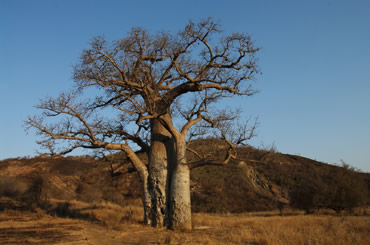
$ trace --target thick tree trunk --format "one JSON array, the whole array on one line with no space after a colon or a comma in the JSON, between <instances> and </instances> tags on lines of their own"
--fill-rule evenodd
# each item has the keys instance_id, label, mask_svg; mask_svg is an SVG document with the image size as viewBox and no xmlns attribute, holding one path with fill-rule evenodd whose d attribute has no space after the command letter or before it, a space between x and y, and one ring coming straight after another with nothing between
<instances>
[{"instance_id":1,"label":"thick tree trunk","mask_svg":"<svg viewBox=\"0 0 370 245\"><path fill-rule=\"evenodd\" d=\"M170 179L168 179L170 166L173 161L174 147L172 137L163 125L156 119L151 119L151 145L149 157L149 182L148 188L151 198L151 224L155 227L160 227L167 226L167 217L168 211L167 198L169 191L169 185Z\"/></svg>"},{"instance_id":2,"label":"thick tree trunk","mask_svg":"<svg viewBox=\"0 0 370 245\"><path fill-rule=\"evenodd\" d=\"M179 230L192 230L191 211L190 188L190 170L188 165L187 165L185 153L186 153L186 146L185 137L179 137L182 139L178 139L176 143L177 149L177 163L173 171L172 175L171 184L169 206L170 204L170 215L169 228Z\"/></svg>"}]
</instances>

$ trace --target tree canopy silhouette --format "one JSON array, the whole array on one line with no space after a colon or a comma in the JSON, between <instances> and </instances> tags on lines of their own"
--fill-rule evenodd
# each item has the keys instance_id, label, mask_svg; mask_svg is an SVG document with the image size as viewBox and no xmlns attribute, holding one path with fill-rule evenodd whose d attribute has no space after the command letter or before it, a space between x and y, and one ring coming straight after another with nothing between
<instances>
[{"instance_id":1,"label":"tree canopy silhouette","mask_svg":"<svg viewBox=\"0 0 370 245\"><path fill-rule=\"evenodd\" d=\"M125 37L110 43L100 36L93 38L88 49L83 50L79 63L75 65L73 75L76 86L71 92L63 93L58 98L45 98L37 107L43 111L42 115L29 117L25 124L35 129L42 138L38 143L47 148L54 154L66 154L78 148L115 150L124 151L139 175L142 185L145 223L158 227L165 226L176 229L191 229L190 188L190 169L207 164L226 164L236 156L235 146L244 143L254 135L256 122L237 120L240 112L234 109L221 109L219 103L222 99L237 96L251 96L256 92L252 87L252 81L258 72L255 55L258 49L249 35L238 33L224 35L219 25L210 18L196 23L190 22L178 33L159 32L152 34L141 28L135 28ZM224 161L217 161L210 156L198 153L189 147L187 142L200 137L216 137L224 141ZM192 152L198 160L194 162L188 162L185 155L186 151ZM137 151L147 152L149 161L145 162L137 156ZM87 100L82 99L86 90L90 92L90 88L95 89L95 94Z\"/></svg>"}]
</instances>

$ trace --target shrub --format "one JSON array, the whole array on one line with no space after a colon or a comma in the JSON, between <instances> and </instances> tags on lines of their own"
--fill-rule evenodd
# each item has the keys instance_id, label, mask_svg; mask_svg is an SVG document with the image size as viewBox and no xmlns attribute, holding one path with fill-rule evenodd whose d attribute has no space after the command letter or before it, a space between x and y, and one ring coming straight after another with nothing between
<instances>
[{"instance_id":1,"label":"shrub","mask_svg":"<svg viewBox=\"0 0 370 245\"><path fill-rule=\"evenodd\" d=\"M9 197L14 199L18 199L22 197L22 195L26 192L27 188L27 184L21 180L13 176L0 176L0 196L4 196Z\"/></svg>"},{"instance_id":2,"label":"shrub","mask_svg":"<svg viewBox=\"0 0 370 245\"><path fill-rule=\"evenodd\" d=\"M295 208L301 209L306 211L306 213L311 213L314 209L325 208L331 209L338 213L344 210L348 210L350 212L356 207L360 207L367 204L368 192L368 188L366 182L361 174L347 164L343 163L342 167L334 167L325 173L323 173L321 178L301 179L297 186L291 193L291 206Z\"/></svg>"},{"instance_id":3,"label":"shrub","mask_svg":"<svg viewBox=\"0 0 370 245\"><path fill-rule=\"evenodd\" d=\"M290 194L290 205L294 208L298 209L303 210L308 214L313 213L314 210L320 208L323 200L324 196L322 192L322 185L317 181L313 181L307 178L305 178L300 180L298 184L293 190Z\"/></svg>"},{"instance_id":4,"label":"shrub","mask_svg":"<svg viewBox=\"0 0 370 245\"><path fill-rule=\"evenodd\" d=\"M60 202L62 203L58 203L57 206L54 211L55 211L55 214L59 217L73 217L71 209L71 204L68 202Z\"/></svg>"},{"instance_id":5,"label":"shrub","mask_svg":"<svg viewBox=\"0 0 370 245\"><path fill-rule=\"evenodd\" d=\"M343 162L342 167L333 173L328 175L327 182L327 186L326 195L328 202L325 207L333 210L339 213L343 210L347 210L352 213L353 208L367 205L368 191L368 187L366 182L362 175L359 174L354 168Z\"/></svg>"},{"instance_id":6,"label":"shrub","mask_svg":"<svg viewBox=\"0 0 370 245\"><path fill-rule=\"evenodd\" d=\"M24 202L28 207L32 209L36 207L40 207L46 199L46 194L44 188L44 182L43 178L39 175L35 175L31 180L31 182L27 190L22 197L22 198Z\"/></svg>"}]
</instances>

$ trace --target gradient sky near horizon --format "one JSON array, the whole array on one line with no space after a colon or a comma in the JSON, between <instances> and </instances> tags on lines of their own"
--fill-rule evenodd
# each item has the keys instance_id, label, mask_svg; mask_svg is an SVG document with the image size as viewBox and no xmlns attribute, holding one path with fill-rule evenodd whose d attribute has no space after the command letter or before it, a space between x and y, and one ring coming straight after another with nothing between
<instances>
[{"instance_id":1,"label":"gradient sky near horizon","mask_svg":"<svg viewBox=\"0 0 370 245\"><path fill-rule=\"evenodd\" d=\"M220 22L225 33L242 32L251 34L257 46L263 48L257 56L262 74L257 77L254 87L262 92L250 98L237 98L231 102L243 108L243 117L259 117L258 136L250 143L256 147L273 145L282 153L296 154L332 164L339 164L341 160L366 172L370 171L370 0L364 0L227 0L156 0L127 1L121 0L0 0L0 159L35 155L39 147L35 142L37 138L33 131L26 134L23 123L27 116L39 113L34 107L44 96L55 96L73 86L72 75L72 65L77 63L82 50L88 47L89 40L96 35L103 35L109 40L115 40L125 36L132 27L140 26L152 32L163 31L178 32L191 19L195 21L211 17Z\"/></svg>"}]
</instances>

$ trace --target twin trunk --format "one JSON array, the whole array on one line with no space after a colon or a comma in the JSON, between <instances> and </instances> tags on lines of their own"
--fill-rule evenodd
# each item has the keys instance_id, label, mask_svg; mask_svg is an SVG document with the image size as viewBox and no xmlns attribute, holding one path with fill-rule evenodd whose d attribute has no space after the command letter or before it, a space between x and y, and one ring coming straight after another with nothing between
<instances>
[{"instance_id":1,"label":"twin trunk","mask_svg":"<svg viewBox=\"0 0 370 245\"><path fill-rule=\"evenodd\" d=\"M149 157L148 176L148 180L147 184L143 182L143 201L149 198L145 196L149 194L151 202L150 211L146 212L144 220L148 220L151 225L155 227L167 227L173 229L191 230L191 215L190 192L190 172L189 168L186 164L186 157L185 159L186 147L185 142L176 142L164 126L158 120L154 119L151 122L151 147Z\"/></svg>"}]
</instances>

